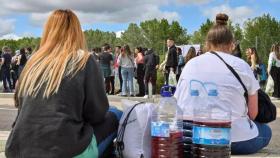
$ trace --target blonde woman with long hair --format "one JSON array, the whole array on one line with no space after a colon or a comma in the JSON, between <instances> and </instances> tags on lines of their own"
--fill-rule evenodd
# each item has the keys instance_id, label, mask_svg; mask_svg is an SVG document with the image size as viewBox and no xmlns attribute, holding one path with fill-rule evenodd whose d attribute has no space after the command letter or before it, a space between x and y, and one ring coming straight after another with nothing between
<instances>
[{"instance_id":1,"label":"blonde woman with long hair","mask_svg":"<svg viewBox=\"0 0 280 158\"><path fill-rule=\"evenodd\" d=\"M6 145L6 154L7 158L31 157L42 158L42 157L53 158L73 157L78 158L97 157L112 152L105 152L112 149L108 147L114 138L118 126L118 122L121 112L112 108L109 109L109 104L104 90L103 79L97 64L93 57L86 50L86 42L77 16L71 10L56 10L50 16L46 24L39 48L28 61L21 74L16 91L16 104L19 109L18 115L13 125L13 128Z\"/></svg>"}]
</instances>

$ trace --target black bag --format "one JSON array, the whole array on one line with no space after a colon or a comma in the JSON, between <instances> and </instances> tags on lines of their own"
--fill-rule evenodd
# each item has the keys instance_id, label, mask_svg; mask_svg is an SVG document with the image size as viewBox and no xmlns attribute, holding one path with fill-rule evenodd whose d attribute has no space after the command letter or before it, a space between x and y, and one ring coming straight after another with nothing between
<instances>
[{"instance_id":1,"label":"black bag","mask_svg":"<svg viewBox=\"0 0 280 158\"><path fill-rule=\"evenodd\" d=\"M258 112L257 116L254 121L256 121L260 123L268 123L274 121L276 118L276 107L271 101L271 100L267 94L260 89L258 91ZM248 91L241 79L237 72L228 64L224 61L222 57L221 57L215 52L210 52L215 55L223 61L228 68L234 75L238 80L242 86L245 92L244 95L246 101L247 107L248 105Z\"/></svg>"}]
</instances>

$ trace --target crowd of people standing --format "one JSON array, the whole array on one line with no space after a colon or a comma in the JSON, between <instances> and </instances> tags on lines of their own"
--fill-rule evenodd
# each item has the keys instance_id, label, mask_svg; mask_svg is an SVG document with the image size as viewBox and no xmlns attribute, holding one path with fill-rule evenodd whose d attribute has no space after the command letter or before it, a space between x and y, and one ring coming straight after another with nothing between
<instances>
[{"instance_id":1,"label":"crowd of people standing","mask_svg":"<svg viewBox=\"0 0 280 158\"><path fill-rule=\"evenodd\" d=\"M175 76L176 81L178 81L181 73L186 63L197 55L195 47L190 47L185 58L182 54L182 50L180 47L176 47L174 40L170 38L171 39L167 39L167 43L168 51L166 52L166 56L163 62L161 64L159 55L152 49L140 47L135 47L133 52L129 45L120 46L116 46L114 49L107 43L102 46L102 48L93 48L91 52L97 62L98 62L104 78L105 90L108 95L113 95L117 94L121 96L140 97L148 98L149 92L149 83L151 83L152 90L151 88L152 95L156 95L157 75L158 70L161 71L164 76L164 84L170 84L169 82L170 78L169 74L172 72ZM136 81L138 85L137 90L134 82Z\"/></svg>"},{"instance_id":2,"label":"crowd of people standing","mask_svg":"<svg viewBox=\"0 0 280 158\"><path fill-rule=\"evenodd\" d=\"M15 86L18 79L32 51L31 47L26 48L22 48L13 52L11 48L7 46L5 46L2 49L1 53L0 51L0 80L3 81L3 92L12 92L15 90Z\"/></svg>"}]
</instances>

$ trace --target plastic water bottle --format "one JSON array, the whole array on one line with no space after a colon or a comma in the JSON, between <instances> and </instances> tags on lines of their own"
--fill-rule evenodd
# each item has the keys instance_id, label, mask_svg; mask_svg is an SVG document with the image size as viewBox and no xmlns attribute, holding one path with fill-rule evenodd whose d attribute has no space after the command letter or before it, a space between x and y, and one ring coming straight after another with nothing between
<instances>
[{"instance_id":1,"label":"plastic water bottle","mask_svg":"<svg viewBox=\"0 0 280 158\"><path fill-rule=\"evenodd\" d=\"M169 86L164 86L161 90L161 97L160 102L157 108L152 116L151 126L152 146L152 158L183 158L183 147L182 138L183 134L182 129L182 111L177 105L176 99L173 96L175 91L175 87Z\"/></svg>"},{"instance_id":2,"label":"plastic water bottle","mask_svg":"<svg viewBox=\"0 0 280 158\"><path fill-rule=\"evenodd\" d=\"M231 111L229 107L225 105L219 105L218 102L219 98L218 97L218 93L216 89L210 89L208 91L207 104L203 106L203 105L194 108L193 134L193 140L192 153L194 158L230 158L231 152L230 144L231 144L230 138L231 136L230 132L231 124Z\"/></svg>"},{"instance_id":3,"label":"plastic water bottle","mask_svg":"<svg viewBox=\"0 0 280 158\"><path fill-rule=\"evenodd\" d=\"M191 97L189 105L185 106L186 107L183 111L183 146L184 157L192 157L192 152L191 154L192 148L192 138L193 120L193 111L191 108L196 105L199 100L199 91L197 90L190 90L190 95ZM188 107L188 110L187 108Z\"/></svg>"}]
</instances>

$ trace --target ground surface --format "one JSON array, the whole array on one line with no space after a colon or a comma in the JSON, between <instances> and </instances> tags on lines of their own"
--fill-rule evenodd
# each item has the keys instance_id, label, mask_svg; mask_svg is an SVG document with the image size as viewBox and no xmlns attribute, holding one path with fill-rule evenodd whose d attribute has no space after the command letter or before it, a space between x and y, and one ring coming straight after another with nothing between
<instances>
[{"instance_id":1,"label":"ground surface","mask_svg":"<svg viewBox=\"0 0 280 158\"><path fill-rule=\"evenodd\" d=\"M3 150L4 150L5 143L9 134L9 132L11 129L11 125L13 122L15 118L17 113L17 109L14 108L13 102L12 95L6 94L1 94L0 92L0 158L5 158ZM279 134L280 128L280 101L276 100L274 100L274 101L278 108L278 116L277 120L270 124L271 127L273 131L273 135L272 140L268 147L262 150L258 153L253 155L241 156L231 156L234 157L238 158L245 157L259 158L266 157L278 157L280 158L280 132ZM125 99L115 96L109 96L110 104L119 107L117 108L121 108L121 99ZM143 101L143 99L139 98L130 98L136 100ZM157 99L152 99L148 101L154 101Z\"/></svg>"}]
</instances>

